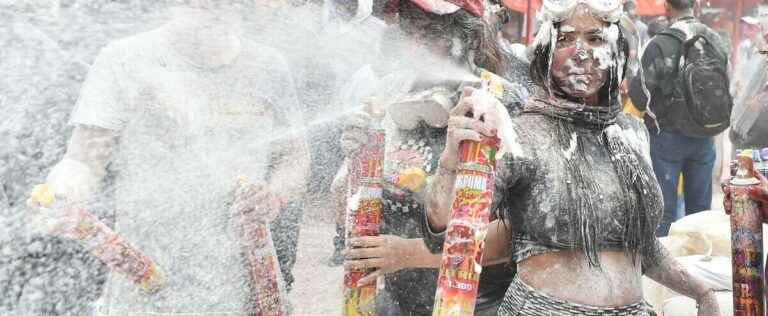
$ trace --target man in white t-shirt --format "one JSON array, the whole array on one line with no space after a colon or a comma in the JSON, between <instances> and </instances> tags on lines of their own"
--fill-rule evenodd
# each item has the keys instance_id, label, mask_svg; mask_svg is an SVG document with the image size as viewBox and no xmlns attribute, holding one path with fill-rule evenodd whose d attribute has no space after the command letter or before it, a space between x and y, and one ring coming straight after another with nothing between
<instances>
[{"instance_id":1,"label":"man in white t-shirt","mask_svg":"<svg viewBox=\"0 0 768 316\"><path fill-rule=\"evenodd\" d=\"M118 174L115 185L116 207L115 231L157 263L167 277L166 287L154 294L144 294L125 278L115 275L109 281L106 300L110 315L243 315L252 311L246 264L239 250L231 219L233 211L249 211L270 220L285 202L302 194L308 169L306 145L300 128L303 123L292 79L285 62L275 50L246 40L241 36L241 13L252 9L231 1L179 0L171 21L157 29L113 42L102 50L91 69L71 118L75 129L64 159L54 167L47 180L57 193L72 201L82 201L94 195L107 163L113 163ZM254 182L243 199L233 201L232 193L237 177L242 175Z\"/></svg>"}]
</instances>

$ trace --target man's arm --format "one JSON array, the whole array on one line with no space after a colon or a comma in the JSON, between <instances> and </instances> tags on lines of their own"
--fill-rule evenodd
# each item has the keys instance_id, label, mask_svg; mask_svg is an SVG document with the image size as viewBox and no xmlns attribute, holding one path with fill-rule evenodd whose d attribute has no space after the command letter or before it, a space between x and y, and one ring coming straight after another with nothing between
<instances>
[{"instance_id":1,"label":"man's arm","mask_svg":"<svg viewBox=\"0 0 768 316\"><path fill-rule=\"evenodd\" d=\"M107 129L93 127L77 126L74 130L69 142L66 153L62 160L53 167L47 178L48 185L52 187L55 194L61 195L73 202L80 202L85 201L92 197L106 173L106 167L110 160L118 137L118 132Z\"/></svg>"}]
</instances>

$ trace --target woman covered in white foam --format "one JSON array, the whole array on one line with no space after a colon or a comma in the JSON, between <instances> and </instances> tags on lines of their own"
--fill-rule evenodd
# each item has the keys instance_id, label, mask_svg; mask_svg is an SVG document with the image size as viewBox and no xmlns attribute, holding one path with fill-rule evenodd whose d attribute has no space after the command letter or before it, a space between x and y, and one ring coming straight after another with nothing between
<instances>
[{"instance_id":1,"label":"woman covered in white foam","mask_svg":"<svg viewBox=\"0 0 768 316\"><path fill-rule=\"evenodd\" d=\"M465 139L479 140L481 136L516 135L516 147L497 162L494 209L501 219L492 223L487 240L485 261L492 262L496 258L511 258L517 265L518 270L499 311L499 315L647 315L651 312L643 299L641 279L645 275L678 292L695 299L699 305L699 315L719 315L719 309L711 288L689 273L659 244L654 235L662 212L661 192L651 167L647 144L647 134L642 123L622 113L619 86L624 76L629 48L625 31L621 29L622 8L620 0L545 0L539 16L541 25L535 41L529 49L531 59L530 74L538 90L524 106L519 116L512 117L510 125L495 123L510 115L482 90L467 90L458 105L452 110L445 151L441 154L437 175L427 188L427 215L431 231L443 231L448 223L454 183L458 166L458 143ZM426 242L439 242L439 238L426 238ZM512 129L515 133L505 133L504 129Z\"/></svg>"}]
</instances>

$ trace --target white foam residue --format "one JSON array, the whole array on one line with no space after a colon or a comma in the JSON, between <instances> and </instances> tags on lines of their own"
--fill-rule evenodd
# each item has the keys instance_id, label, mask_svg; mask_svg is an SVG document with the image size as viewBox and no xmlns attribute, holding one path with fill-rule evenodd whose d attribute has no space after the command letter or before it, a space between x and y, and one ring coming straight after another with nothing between
<instances>
[{"instance_id":1,"label":"white foam residue","mask_svg":"<svg viewBox=\"0 0 768 316\"><path fill-rule=\"evenodd\" d=\"M572 26L570 25L562 25L559 30L561 33L566 32L564 33L574 32L577 30Z\"/></svg>"},{"instance_id":2,"label":"white foam residue","mask_svg":"<svg viewBox=\"0 0 768 316\"><path fill-rule=\"evenodd\" d=\"M357 192L351 196L347 199L347 208L351 210L356 210L359 208L360 204L360 192Z\"/></svg>"},{"instance_id":3,"label":"white foam residue","mask_svg":"<svg viewBox=\"0 0 768 316\"><path fill-rule=\"evenodd\" d=\"M598 62L598 67L602 70L606 70L613 66L615 62L612 56L612 50L608 45L604 46L593 49L593 56Z\"/></svg>"},{"instance_id":4,"label":"white foam residue","mask_svg":"<svg viewBox=\"0 0 768 316\"><path fill-rule=\"evenodd\" d=\"M562 152L567 160L571 160L576 149L578 144L578 136L576 133L572 133L568 149Z\"/></svg>"},{"instance_id":5,"label":"white foam residue","mask_svg":"<svg viewBox=\"0 0 768 316\"><path fill-rule=\"evenodd\" d=\"M606 42L611 43L617 43L619 38L620 30L619 32L619 27L615 24L611 24L611 25L604 29L605 33L605 38Z\"/></svg>"},{"instance_id":6,"label":"white foam residue","mask_svg":"<svg viewBox=\"0 0 768 316\"><path fill-rule=\"evenodd\" d=\"M511 154L514 158L524 157L525 153L518 141L518 137L517 133L513 127L511 117L508 113L502 117L501 124L499 131L499 137L501 141L501 144L497 159L501 158L507 153ZM499 102L499 107L506 112L506 109Z\"/></svg>"}]
</instances>

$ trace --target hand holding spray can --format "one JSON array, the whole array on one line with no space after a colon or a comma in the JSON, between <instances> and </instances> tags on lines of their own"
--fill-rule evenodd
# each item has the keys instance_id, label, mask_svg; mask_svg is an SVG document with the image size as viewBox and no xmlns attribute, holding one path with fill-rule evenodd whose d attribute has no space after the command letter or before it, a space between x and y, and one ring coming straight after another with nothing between
<instances>
[{"instance_id":1,"label":"hand holding spray can","mask_svg":"<svg viewBox=\"0 0 768 316\"><path fill-rule=\"evenodd\" d=\"M481 142L471 141L463 141L460 145L460 163L455 185L455 198L452 205L451 218L447 228L443 252L433 315L438 316L473 316L482 265L483 252L490 216L490 206L492 201L494 182L495 157L499 144L499 139L486 137Z\"/></svg>"},{"instance_id":2,"label":"hand holding spray can","mask_svg":"<svg viewBox=\"0 0 768 316\"><path fill-rule=\"evenodd\" d=\"M347 203L346 228L346 239L348 243L353 237L378 236L380 231L380 225L383 202L383 168L385 144L385 132L380 126L380 120L383 116L383 111L379 111L371 106L367 109L374 118L374 126L370 132L368 141L361 149L358 156L349 161L349 189ZM343 314L347 316L355 316L359 315L370 316L375 315L376 283L358 287L358 281L371 270L346 269L344 278L345 294L345 303ZM351 246L347 244L347 249Z\"/></svg>"},{"instance_id":3,"label":"hand holding spray can","mask_svg":"<svg viewBox=\"0 0 768 316\"><path fill-rule=\"evenodd\" d=\"M110 270L124 276L130 280L146 293L155 293L166 286L166 276L155 262L86 210L77 208L63 200L57 200L48 184L42 184L34 187L30 197L30 202L40 206L41 210L56 213L69 212L74 221L72 226L63 227L63 231L51 232L54 234L73 238L81 242L89 252L108 266Z\"/></svg>"},{"instance_id":4,"label":"hand holding spray can","mask_svg":"<svg viewBox=\"0 0 768 316\"><path fill-rule=\"evenodd\" d=\"M238 239L238 243L245 258L249 275L248 279L256 316L283 316L288 314L284 302L284 286L280 268L268 223L261 215L245 213L247 214L235 214L235 229ZM250 184L246 177L239 177L237 185L242 186Z\"/></svg>"},{"instance_id":5,"label":"hand holding spray can","mask_svg":"<svg viewBox=\"0 0 768 316\"><path fill-rule=\"evenodd\" d=\"M762 235L762 225L763 219L758 204L750 198L749 189L760 183L755 177L751 151L746 151L739 154L737 158L739 166L735 176L729 183L732 199L732 206L731 223L733 286L733 293L734 315L739 316L764 316L763 290Z\"/></svg>"},{"instance_id":6,"label":"hand holding spray can","mask_svg":"<svg viewBox=\"0 0 768 316\"><path fill-rule=\"evenodd\" d=\"M477 296L485 243L490 216L490 208L493 196L496 156L500 143L499 137L485 137L479 142L466 140L461 142L459 148L459 165L454 187L455 197L452 205L451 218L447 227L435 301L433 316L473 316ZM482 89L499 99L505 94L503 86L499 81L495 81L496 76L484 70L481 75Z\"/></svg>"}]
</instances>

